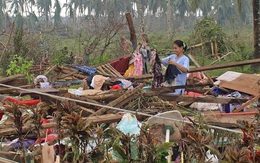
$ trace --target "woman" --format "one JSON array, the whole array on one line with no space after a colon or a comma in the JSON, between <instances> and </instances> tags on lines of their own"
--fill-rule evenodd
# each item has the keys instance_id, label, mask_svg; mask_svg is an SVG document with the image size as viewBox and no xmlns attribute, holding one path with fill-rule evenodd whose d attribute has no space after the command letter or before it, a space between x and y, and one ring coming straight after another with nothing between
<instances>
[{"instance_id":1,"label":"woman","mask_svg":"<svg viewBox=\"0 0 260 163\"><path fill-rule=\"evenodd\" d=\"M186 83L187 78L187 74L189 70L189 58L186 56L184 54L187 49L187 46L183 41L179 40L175 40L173 44L173 49L175 54L171 54L171 55L167 57L162 59L162 64L166 66L170 66L169 65L175 68L179 72L175 72L174 76L175 74L176 85L185 85ZM180 94L184 94L185 89L176 89L174 93L180 95ZM167 74L167 71L166 72Z\"/></svg>"}]
</instances>

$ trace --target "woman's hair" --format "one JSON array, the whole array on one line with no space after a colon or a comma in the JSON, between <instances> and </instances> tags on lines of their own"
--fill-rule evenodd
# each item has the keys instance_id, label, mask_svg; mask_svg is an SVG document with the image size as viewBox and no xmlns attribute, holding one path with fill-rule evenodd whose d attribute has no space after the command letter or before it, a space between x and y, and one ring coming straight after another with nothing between
<instances>
[{"instance_id":1,"label":"woman's hair","mask_svg":"<svg viewBox=\"0 0 260 163\"><path fill-rule=\"evenodd\" d=\"M175 44L180 47L183 47L183 50L186 51L187 50L187 46L183 41L179 40L175 40L173 44Z\"/></svg>"}]
</instances>

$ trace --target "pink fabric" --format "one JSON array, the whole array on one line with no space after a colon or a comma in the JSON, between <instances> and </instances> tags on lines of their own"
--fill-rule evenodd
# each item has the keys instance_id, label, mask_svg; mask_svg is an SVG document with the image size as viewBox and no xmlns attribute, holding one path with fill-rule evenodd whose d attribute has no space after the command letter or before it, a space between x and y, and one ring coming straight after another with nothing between
<instances>
[{"instance_id":1,"label":"pink fabric","mask_svg":"<svg viewBox=\"0 0 260 163\"><path fill-rule=\"evenodd\" d=\"M142 75L143 67L142 55L140 53L136 53L138 54L135 54L134 61L134 65L135 71L134 72L134 76Z\"/></svg>"}]
</instances>

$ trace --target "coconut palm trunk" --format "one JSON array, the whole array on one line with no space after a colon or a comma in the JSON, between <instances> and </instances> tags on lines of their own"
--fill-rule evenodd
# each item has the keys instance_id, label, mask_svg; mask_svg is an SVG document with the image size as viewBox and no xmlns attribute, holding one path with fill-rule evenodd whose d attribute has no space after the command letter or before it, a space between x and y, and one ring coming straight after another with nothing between
<instances>
[{"instance_id":1,"label":"coconut palm trunk","mask_svg":"<svg viewBox=\"0 0 260 163\"><path fill-rule=\"evenodd\" d=\"M144 24L144 14L143 9L142 0L136 0L137 9L138 13L138 18L139 20L141 33L144 33L145 29Z\"/></svg>"},{"instance_id":2,"label":"coconut palm trunk","mask_svg":"<svg viewBox=\"0 0 260 163\"><path fill-rule=\"evenodd\" d=\"M171 33L172 31L173 24L172 19L171 4L171 0L166 0L167 8L167 20L168 32Z\"/></svg>"}]
</instances>

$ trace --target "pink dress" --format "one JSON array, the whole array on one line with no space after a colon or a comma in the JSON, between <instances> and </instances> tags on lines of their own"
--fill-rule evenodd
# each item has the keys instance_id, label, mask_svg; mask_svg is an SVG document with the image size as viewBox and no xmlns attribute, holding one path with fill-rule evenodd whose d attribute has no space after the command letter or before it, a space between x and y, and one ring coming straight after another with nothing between
<instances>
[{"instance_id":1,"label":"pink dress","mask_svg":"<svg viewBox=\"0 0 260 163\"><path fill-rule=\"evenodd\" d=\"M134 72L134 76L142 75L143 68L142 55L140 53L136 53L134 59L134 67L135 71Z\"/></svg>"}]
</instances>

